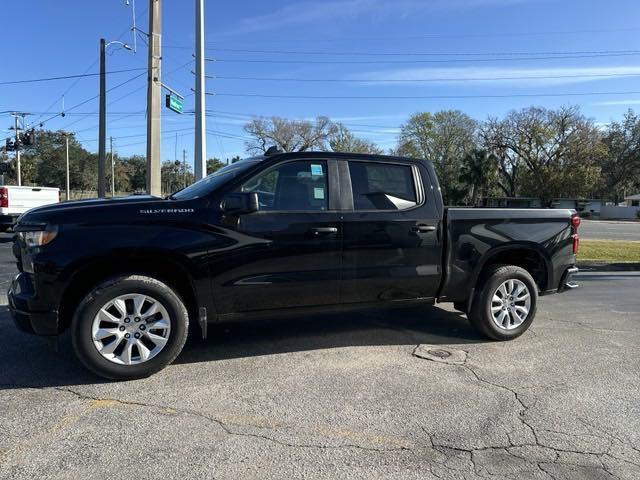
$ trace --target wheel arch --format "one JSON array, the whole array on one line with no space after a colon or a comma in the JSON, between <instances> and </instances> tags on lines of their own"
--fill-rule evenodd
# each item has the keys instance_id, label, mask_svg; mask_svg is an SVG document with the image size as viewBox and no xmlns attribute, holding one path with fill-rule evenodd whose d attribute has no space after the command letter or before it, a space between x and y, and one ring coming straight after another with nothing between
<instances>
[{"instance_id":1,"label":"wheel arch","mask_svg":"<svg viewBox=\"0 0 640 480\"><path fill-rule=\"evenodd\" d=\"M93 258L88 261L78 262L74 265L69 267L65 275L67 282L60 300L58 311L59 319L59 331L63 331L70 326L75 309L80 302L91 290L104 281L115 276L129 274L144 275L157 279L172 288L182 299L191 319L198 319L199 296L193 280L193 273L185 263L170 252L156 252L144 254L137 252L120 252L116 255L105 255ZM192 326L198 322L191 322Z\"/></svg>"},{"instance_id":2,"label":"wheel arch","mask_svg":"<svg viewBox=\"0 0 640 480\"><path fill-rule=\"evenodd\" d=\"M537 285L540 292L545 291L552 282L551 276L553 272L553 268L551 260L543 249L538 244L522 243L518 243L495 247L487 252L476 267L472 281L473 291L477 290L479 282L483 281L483 276L488 272L490 267L500 264L519 266L530 273Z\"/></svg>"}]
</instances>

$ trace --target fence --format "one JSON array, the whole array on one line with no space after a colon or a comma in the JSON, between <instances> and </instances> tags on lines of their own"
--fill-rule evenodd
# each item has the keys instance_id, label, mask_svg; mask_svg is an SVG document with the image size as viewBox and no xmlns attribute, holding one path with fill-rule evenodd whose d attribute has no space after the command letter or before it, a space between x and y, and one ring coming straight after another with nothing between
<instances>
[{"instance_id":1,"label":"fence","mask_svg":"<svg viewBox=\"0 0 640 480\"><path fill-rule=\"evenodd\" d=\"M97 198L98 196L97 191L78 191L70 190L70 200L75 200ZM60 201L66 200L66 191L61 189L59 193L60 197ZM125 196L132 195L132 192L115 192L115 196ZM110 190L107 194L107 198L111 197L111 193Z\"/></svg>"},{"instance_id":2,"label":"fence","mask_svg":"<svg viewBox=\"0 0 640 480\"><path fill-rule=\"evenodd\" d=\"M602 205L600 213L600 218L605 219L639 219L638 215L640 211L640 207L630 207L612 206L608 206Z\"/></svg>"}]
</instances>

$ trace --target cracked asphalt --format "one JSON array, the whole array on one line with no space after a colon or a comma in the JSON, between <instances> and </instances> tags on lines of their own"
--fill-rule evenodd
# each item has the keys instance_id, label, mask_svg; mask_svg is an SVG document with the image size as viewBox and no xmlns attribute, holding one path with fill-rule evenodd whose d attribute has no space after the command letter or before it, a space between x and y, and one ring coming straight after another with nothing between
<instances>
[{"instance_id":1,"label":"cracked asphalt","mask_svg":"<svg viewBox=\"0 0 640 480\"><path fill-rule=\"evenodd\" d=\"M177 478L182 479L306 478L481 479L640 479L640 273L588 274L579 276L580 290L541 298L538 316L531 329L518 340L505 343L488 342L476 335L464 317L444 303L443 308L429 307L313 316L212 327L209 340L189 345L174 364L149 379L107 384L84 370L74 358L68 337L62 340L59 353L51 352L42 339L17 332L4 305L0 312L0 478L27 479ZM0 242L0 257L7 247Z\"/></svg>"}]
</instances>

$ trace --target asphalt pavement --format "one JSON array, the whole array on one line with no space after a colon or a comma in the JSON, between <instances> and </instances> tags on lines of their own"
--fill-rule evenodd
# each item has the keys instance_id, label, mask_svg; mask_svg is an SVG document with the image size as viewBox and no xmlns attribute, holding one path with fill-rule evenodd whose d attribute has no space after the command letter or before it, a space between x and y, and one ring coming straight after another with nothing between
<instances>
[{"instance_id":1,"label":"asphalt pavement","mask_svg":"<svg viewBox=\"0 0 640 480\"><path fill-rule=\"evenodd\" d=\"M17 332L11 323L5 306L0 306L0 479L98 479L107 478L218 479L271 478L381 479L640 479L640 296L640 272L608 274L588 273L579 276L579 290L541 298L537 317L531 329L518 340L502 343L486 341L474 332L463 315L449 308L428 307L313 316L212 327L208 341L189 345L175 363L151 378L130 382L104 383L80 367L64 337L59 354L49 350L44 340Z\"/></svg>"},{"instance_id":2,"label":"asphalt pavement","mask_svg":"<svg viewBox=\"0 0 640 480\"><path fill-rule=\"evenodd\" d=\"M586 220L582 219L579 231L581 238L586 239L617 240L640 241L640 221L614 221Z\"/></svg>"}]
</instances>

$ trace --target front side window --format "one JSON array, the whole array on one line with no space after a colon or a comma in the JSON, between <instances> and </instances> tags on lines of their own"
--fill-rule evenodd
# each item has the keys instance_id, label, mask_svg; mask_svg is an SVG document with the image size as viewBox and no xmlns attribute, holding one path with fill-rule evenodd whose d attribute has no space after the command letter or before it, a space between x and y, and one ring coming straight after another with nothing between
<instances>
[{"instance_id":1,"label":"front side window","mask_svg":"<svg viewBox=\"0 0 640 480\"><path fill-rule=\"evenodd\" d=\"M355 210L400 210L410 208L417 205L417 198L414 181L413 172L410 166L404 165L360 162L350 162L349 165Z\"/></svg>"},{"instance_id":2,"label":"front side window","mask_svg":"<svg viewBox=\"0 0 640 480\"><path fill-rule=\"evenodd\" d=\"M284 163L257 175L243 184L241 188L241 192L254 192L258 194L260 210L273 211L315 211L328 209L328 186L326 161L294 161Z\"/></svg>"}]
</instances>

